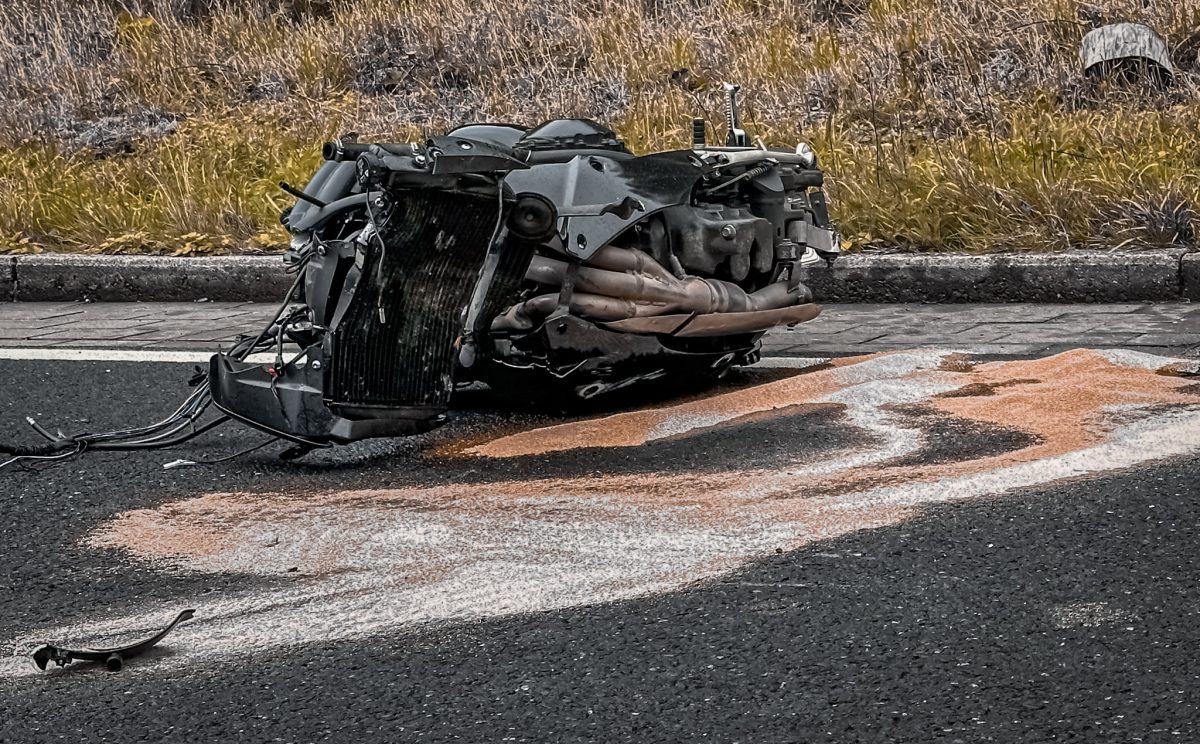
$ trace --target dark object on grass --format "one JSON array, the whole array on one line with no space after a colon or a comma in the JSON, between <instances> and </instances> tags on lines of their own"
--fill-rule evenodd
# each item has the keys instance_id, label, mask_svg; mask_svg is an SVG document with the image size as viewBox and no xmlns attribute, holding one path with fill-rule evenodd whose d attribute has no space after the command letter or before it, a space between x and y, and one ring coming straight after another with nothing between
<instances>
[{"instance_id":1,"label":"dark object on grass","mask_svg":"<svg viewBox=\"0 0 1200 744\"><path fill-rule=\"evenodd\" d=\"M49 644L39 646L30 654L34 663L40 670L46 670L51 661L62 667L73 661L82 661L103 662L109 671L119 671L123 666L124 660L142 653L154 646L162 640L178 625L194 616L194 609L188 609L180 612L172 622L152 637L125 646L99 649L69 649Z\"/></svg>"},{"instance_id":2,"label":"dark object on grass","mask_svg":"<svg viewBox=\"0 0 1200 744\"><path fill-rule=\"evenodd\" d=\"M1149 83L1159 87L1165 87L1170 83L1173 72L1166 44L1156 32L1145 25L1134 23L1119 23L1100 27L1089 32L1081 41L1080 56L1085 72L1092 78L1116 79L1130 84Z\"/></svg>"}]
</instances>

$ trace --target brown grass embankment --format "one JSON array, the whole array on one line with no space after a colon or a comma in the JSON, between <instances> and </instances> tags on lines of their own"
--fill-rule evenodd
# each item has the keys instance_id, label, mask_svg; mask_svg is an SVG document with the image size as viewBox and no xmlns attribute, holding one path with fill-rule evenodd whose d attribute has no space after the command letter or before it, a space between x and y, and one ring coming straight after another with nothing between
<instances>
[{"instance_id":1,"label":"brown grass embankment","mask_svg":"<svg viewBox=\"0 0 1200 744\"><path fill-rule=\"evenodd\" d=\"M729 0L702 4L653 0L566 0L560 3L482 0L157 0L7 3L0 18L0 250L215 251L283 245L277 180L302 181L316 163L320 140L353 129L367 138L406 139L470 120L534 122L558 116L584 116L611 124L638 150L684 146L695 111L720 112L720 80L743 84L750 131L771 143L813 141L829 174L835 215L852 246L932 250L1046 250L1096 246L1195 247L1200 186L1200 101L1195 50L1200 44L1200 2L1032 0L980 3L963 0ZM1080 37L1098 23L1144 21L1169 40L1181 69L1166 92L1090 84L1082 79L1077 54Z\"/></svg>"}]
</instances>

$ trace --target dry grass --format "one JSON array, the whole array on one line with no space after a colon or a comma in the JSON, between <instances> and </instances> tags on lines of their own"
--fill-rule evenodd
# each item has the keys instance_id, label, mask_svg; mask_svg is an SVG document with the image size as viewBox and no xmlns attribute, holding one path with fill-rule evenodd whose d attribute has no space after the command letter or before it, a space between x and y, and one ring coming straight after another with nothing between
<instances>
[{"instance_id":1,"label":"dry grass","mask_svg":"<svg viewBox=\"0 0 1200 744\"><path fill-rule=\"evenodd\" d=\"M1200 100L1189 39L1200 44L1200 0L1117 0L1099 5L1073 0L792 0L719 0L702 4L656 0L420 0L94 0L69 4L47 1L4 4L0 24L0 250L137 250L193 252L281 246L279 179L304 180L323 138L353 129L368 138L407 138L461 122L490 119L532 123L558 116L585 116L613 124L636 150L683 146L697 108L720 115L719 81L739 81L746 91L750 130L772 143L813 140L829 173L836 216L853 246L940 250L1059 249L1116 245L1196 247L1200 179ZM1111 88L1082 81L1077 55L1079 38L1098 23L1145 21L1176 47L1183 67L1168 92Z\"/></svg>"}]
</instances>

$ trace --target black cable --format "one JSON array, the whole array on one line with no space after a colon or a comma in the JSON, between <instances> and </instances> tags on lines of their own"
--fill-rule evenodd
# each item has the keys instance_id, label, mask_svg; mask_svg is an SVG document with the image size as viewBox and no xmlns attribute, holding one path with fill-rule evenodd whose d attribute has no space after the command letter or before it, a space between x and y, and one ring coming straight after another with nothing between
<instances>
[{"instance_id":1,"label":"black cable","mask_svg":"<svg viewBox=\"0 0 1200 744\"><path fill-rule=\"evenodd\" d=\"M210 401L207 386L205 385L190 395L172 414L158 422L146 426L100 433L75 435L70 437L52 434L31 418L27 417L30 426L41 436L61 447L71 442L84 441L91 443L118 440L150 435L169 427L184 418L194 420L202 413Z\"/></svg>"},{"instance_id":2,"label":"black cable","mask_svg":"<svg viewBox=\"0 0 1200 744\"><path fill-rule=\"evenodd\" d=\"M147 444L169 438L171 436L190 425L195 428L196 422L208 407L211 402L211 398L204 402L200 409L183 421L179 423L174 427L153 435L146 437L129 441L125 438L118 440L102 440L98 442L93 438L88 439L94 444L102 443L106 441L119 441L126 444Z\"/></svg>"},{"instance_id":3,"label":"black cable","mask_svg":"<svg viewBox=\"0 0 1200 744\"><path fill-rule=\"evenodd\" d=\"M108 451L128 451L165 448L186 442L199 436L232 419L228 416L223 415L195 429L186 435L173 440L156 442L110 443L102 443L88 446L87 448Z\"/></svg>"},{"instance_id":4,"label":"black cable","mask_svg":"<svg viewBox=\"0 0 1200 744\"><path fill-rule=\"evenodd\" d=\"M184 417L195 418L207 403L208 393L207 382L200 385L172 414L160 421L146 426L87 435L82 435L93 441L105 441L153 434ZM31 423L44 437L49 433L32 422ZM48 437L55 441L70 441L54 437ZM200 411L196 410L195 406L201 406Z\"/></svg>"},{"instance_id":5,"label":"black cable","mask_svg":"<svg viewBox=\"0 0 1200 744\"><path fill-rule=\"evenodd\" d=\"M18 457L40 457L55 454L64 448L52 445L46 445L35 447L29 447L0 444L0 455L6 455Z\"/></svg>"},{"instance_id":6,"label":"black cable","mask_svg":"<svg viewBox=\"0 0 1200 744\"><path fill-rule=\"evenodd\" d=\"M272 327L277 323L291 301L296 290L304 278L304 274L300 271L285 296L283 301L279 306L270 322L267 325L258 335L254 342L242 352L242 356L234 356L239 361L244 361L258 344L269 334Z\"/></svg>"},{"instance_id":7,"label":"black cable","mask_svg":"<svg viewBox=\"0 0 1200 744\"><path fill-rule=\"evenodd\" d=\"M64 452L54 455L36 455L30 454L18 455L0 463L0 470L10 465L17 464L30 460L43 461L56 461L68 459L78 455L86 448L83 444L78 444L74 450L69 452Z\"/></svg>"},{"instance_id":8,"label":"black cable","mask_svg":"<svg viewBox=\"0 0 1200 744\"><path fill-rule=\"evenodd\" d=\"M280 441L280 437L271 437L265 441L234 453L220 458L208 460L193 460L192 462L198 465L209 465L218 464L232 460L258 450L271 444Z\"/></svg>"},{"instance_id":9,"label":"black cable","mask_svg":"<svg viewBox=\"0 0 1200 744\"><path fill-rule=\"evenodd\" d=\"M152 424L105 432L79 434L70 436L52 433L30 418L26 419L34 431L51 443L40 447L0 444L0 455L12 456L0 464L0 468L27 460L60 461L76 456L89 449L113 451L130 451L171 447L188 441L230 420L228 416L223 415L203 424L197 423L213 401L206 373L202 373L192 382L198 386L170 415ZM284 322L280 322L304 277L303 269L311 257L310 252L303 255L291 268L298 273L272 317L255 337L243 337L230 348L229 356L241 362L261 347L277 345L277 358L282 358L282 335L300 312L292 311ZM175 436L190 426L191 430L181 436Z\"/></svg>"}]
</instances>

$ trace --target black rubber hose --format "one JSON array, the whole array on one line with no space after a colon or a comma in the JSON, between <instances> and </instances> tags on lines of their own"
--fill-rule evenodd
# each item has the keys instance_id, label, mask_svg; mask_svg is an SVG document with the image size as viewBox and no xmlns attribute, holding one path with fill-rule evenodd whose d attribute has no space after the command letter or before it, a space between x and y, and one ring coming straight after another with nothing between
<instances>
[{"instance_id":1,"label":"black rubber hose","mask_svg":"<svg viewBox=\"0 0 1200 744\"><path fill-rule=\"evenodd\" d=\"M17 457L42 457L57 454L70 447L52 444L30 447L0 444L0 454Z\"/></svg>"}]
</instances>

